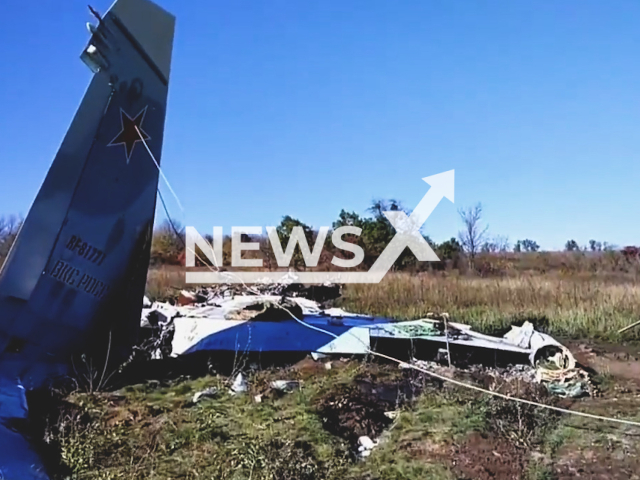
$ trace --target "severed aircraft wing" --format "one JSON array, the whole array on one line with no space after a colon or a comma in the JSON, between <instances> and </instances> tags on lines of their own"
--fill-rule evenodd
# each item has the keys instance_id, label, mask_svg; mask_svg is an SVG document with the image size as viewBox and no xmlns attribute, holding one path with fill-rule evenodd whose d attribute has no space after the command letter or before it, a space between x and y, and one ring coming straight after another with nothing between
<instances>
[{"instance_id":1,"label":"severed aircraft wing","mask_svg":"<svg viewBox=\"0 0 640 480\"><path fill-rule=\"evenodd\" d=\"M71 360L82 353L97 358L95 366L127 358L137 335L148 266L163 138L175 21L173 16L148 0L117 0L105 15L96 15L96 24L90 26L91 39L80 57L95 74L83 99L0 274L0 444L16 436L13 419L27 409L15 408L26 390L37 389L52 381L69 375ZM28 459L32 454L24 450L24 463L16 452L22 443L16 441L12 450L0 451L0 478L39 478L40 466Z\"/></svg>"}]
</instances>

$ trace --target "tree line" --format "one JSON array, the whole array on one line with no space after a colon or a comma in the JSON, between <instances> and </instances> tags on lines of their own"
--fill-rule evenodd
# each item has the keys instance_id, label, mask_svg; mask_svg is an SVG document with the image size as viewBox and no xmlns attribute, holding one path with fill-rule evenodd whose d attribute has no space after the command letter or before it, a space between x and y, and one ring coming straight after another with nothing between
<instances>
[{"instance_id":1,"label":"tree line","mask_svg":"<svg viewBox=\"0 0 640 480\"><path fill-rule=\"evenodd\" d=\"M540 245L532 239L520 239L511 244L506 236L489 234L481 202L458 211L461 222L461 229L456 236L440 243L433 241L427 234L422 235L442 261L427 264L417 261L411 251L406 248L394 265L396 270L461 268L464 263L465 268L476 269L477 257L495 254L540 252ZM342 240L359 245L364 252L364 259L360 267L368 270L397 233L383 212L400 211L411 214L397 199L374 200L364 215L343 209L332 224L334 230L344 226L351 226L360 229L360 235L346 235ZM184 229L173 220L165 220L155 228L152 243L152 265L184 263L185 250ZM318 233L313 227L296 218L285 214L276 229L281 245L286 248L295 229L301 229L309 246L315 245ZM582 246L572 238L565 243L565 252L610 252L620 250L625 258L640 258L640 249L633 247L618 248L608 243L592 239ZM20 229L23 220L16 216L0 217L0 265L4 261ZM256 241L260 243L260 251L243 253L248 256L257 255L263 259L264 268L271 269L278 268L268 236L257 237L246 236L245 241ZM328 234L325 240L319 263L319 268L331 268L330 260L334 255L348 259L350 254L334 247ZM304 261L300 247L296 244L290 265L295 268L305 268ZM223 265L229 265L231 257L231 237L225 236L223 244ZM208 241L212 240L210 235L206 235Z\"/></svg>"}]
</instances>

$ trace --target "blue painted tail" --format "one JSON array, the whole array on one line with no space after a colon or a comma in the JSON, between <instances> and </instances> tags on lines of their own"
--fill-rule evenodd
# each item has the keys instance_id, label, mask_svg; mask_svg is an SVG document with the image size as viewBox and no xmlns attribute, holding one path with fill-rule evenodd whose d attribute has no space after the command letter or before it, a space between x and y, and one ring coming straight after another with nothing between
<instances>
[{"instance_id":1,"label":"blue painted tail","mask_svg":"<svg viewBox=\"0 0 640 480\"><path fill-rule=\"evenodd\" d=\"M148 266L159 172L156 164L161 158L175 18L148 0L117 0L108 12L91 27L92 37L81 58L95 74L0 274L0 443L10 442L16 435L10 426L17 410L11 406L19 391L37 388L72 374L72 359L87 353L99 369L108 361L115 362L126 358L137 335ZM25 462L20 463L19 442L13 442L15 448L0 452L0 478L38 478L40 468L30 460L32 453L23 451ZM27 471L34 472L32 477L25 476Z\"/></svg>"}]
</instances>

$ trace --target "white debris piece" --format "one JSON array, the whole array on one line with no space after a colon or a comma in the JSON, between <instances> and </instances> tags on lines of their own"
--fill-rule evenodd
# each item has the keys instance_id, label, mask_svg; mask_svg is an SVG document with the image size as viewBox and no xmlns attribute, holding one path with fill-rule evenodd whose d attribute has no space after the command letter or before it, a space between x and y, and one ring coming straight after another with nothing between
<instances>
[{"instance_id":1,"label":"white debris piece","mask_svg":"<svg viewBox=\"0 0 640 480\"><path fill-rule=\"evenodd\" d=\"M301 385L299 381L283 380L278 380L271 382L270 386L274 389L284 393L288 393L300 389Z\"/></svg>"},{"instance_id":2,"label":"white debris piece","mask_svg":"<svg viewBox=\"0 0 640 480\"><path fill-rule=\"evenodd\" d=\"M358 440L358 444L364 449L372 450L376 445L368 436L360 436Z\"/></svg>"},{"instance_id":3,"label":"white debris piece","mask_svg":"<svg viewBox=\"0 0 640 480\"><path fill-rule=\"evenodd\" d=\"M214 398L218 395L219 391L217 387L211 387L204 390L197 392L192 399L193 403L197 403L201 400L205 398Z\"/></svg>"},{"instance_id":4,"label":"white debris piece","mask_svg":"<svg viewBox=\"0 0 640 480\"><path fill-rule=\"evenodd\" d=\"M361 436L358 440L358 456L363 459L371 455L371 453L378 443L372 440L367 436Z\"/></svg>"},{"instance_id":5,"label":"white debris piece","mask_svg":"<svg viewBox=\"0 0 640 480\"><path fill-rule=\"evenodd\" d=\"M351 317L367 319L373 319L373 317L369 315L363 314L357 314L346 311L340 308L329 308L324 310L323 309L323 314L333 317Z\"/></svg>"},{"instance_id":6,"label":"white debris piece","mask_svg":"<svg viewBox=\"0 0 640 480\"><path fill-rule=\"evenodd\" d=\"M529 350L529 359L532 365L536 366L536 363L540 360L542 355L547 356L547 354L553 352L557 366L562 369L573 369L576 365L576 361L571 352L549 335L536 331L531 323L527 321L520 327L512 326L510 331L504 336L506 340L519 347Z\"/></svg>"},{"instance_id":7,"label":"white debris piece","mask_svg":"<svg viewBox=\"0 0 640 480\"><path fill-rule=\"evenodd\" d=\"M234 394L238 394L246 392L248 389L248 385L242 373L239 373L236 377L231 387L231 392Z\"/></svg>"},{"instance_id":8,"label":"white debris piece","mask_svg":"<svg viewBox=\"0 0 640 480\"><path fill-rule=\"evenodd\" d=\"M368 353L371 344L369 327L352 327L351 329L335 338L317 350L318 353L327 354L343 354L350 355L359 354L364 355Z\"/></svg>"}]
</instances>

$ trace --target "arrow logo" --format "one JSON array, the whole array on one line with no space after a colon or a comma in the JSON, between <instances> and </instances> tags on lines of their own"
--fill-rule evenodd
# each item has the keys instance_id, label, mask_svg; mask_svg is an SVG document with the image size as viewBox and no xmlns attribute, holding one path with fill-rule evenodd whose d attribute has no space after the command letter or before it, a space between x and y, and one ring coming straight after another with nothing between
<instances>
[{"instance_id":1,"label":"arrow logo","mask_svg":"<svg viewBox=\"0 0 640 480\"><path fill-rule=\"evenodd\" d=\"M439 261L439 259L420 231L425 222L444 197L454 203L454 170L423 178L425 182L432 186L409 216L402 212L395 211L383 212L397 232L392 240L366 274L378 279L375 283L379 282L390 269L405 249L409 248L419 261Z\"/></svg>"},{"instance_id":2,"label":"arrow logo","mask_svg":"<svg viewBox=\"0 0 640 480\"><path fill-rule=\"evenodd\" d=\"M393 211L383 212L396 231L395 235L368 272L322 272L306 271L287 274L289 283L297 283L321 284L326 282L343 283L379 283L405 249L409 248L419 261L440 261L421 233L421 228L444 197L454 203L454 169L438 174L423 178L431 187L408 217L405 212ZM283 277L281 272L248 271L234 272L200 272L186 272L186 282L202 284L207 283L252 283L268 281L281 282ZM187 242L189 242L189 228L198 234L193 227L187 227ZM195 247L195 235L192 240Z\"/></svg>"}]
</instances>

